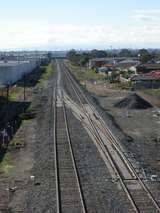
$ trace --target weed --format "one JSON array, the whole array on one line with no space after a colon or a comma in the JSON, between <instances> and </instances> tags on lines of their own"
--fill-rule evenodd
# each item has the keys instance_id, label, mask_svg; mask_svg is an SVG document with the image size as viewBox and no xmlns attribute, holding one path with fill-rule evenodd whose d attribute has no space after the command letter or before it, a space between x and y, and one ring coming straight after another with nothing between
<instances>
[{"instance_id":1,"label":"weed","mask_svg":"<svg viewBox=\"0 0 160 213\"><path fill-rule=\"evenodd\" d=\"M12 162L12 158L10 153L8 153L10 152L6 153L3 159L0 163L0 172L2 172L8 174L11 170L13 167Z\"/></svg>"}]
</instances>

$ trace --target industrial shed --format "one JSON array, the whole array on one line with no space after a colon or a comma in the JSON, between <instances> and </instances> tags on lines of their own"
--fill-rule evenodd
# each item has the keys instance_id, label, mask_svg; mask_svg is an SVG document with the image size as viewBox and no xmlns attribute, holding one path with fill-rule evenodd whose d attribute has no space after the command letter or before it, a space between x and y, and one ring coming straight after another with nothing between
<instances>
[{"instance_id":1,"label":"industrial shed","mask_svg":"<svg viewBox=\"0 0 160 213\"><path fill-rule=\"evenodd\" d=\"M37 65L36 61L0 61L0 86L8 84L11 84L15 82L21 78L25 73L29 73L30 72L34 69L35 69Z\"/></svg>"}]
</instances>

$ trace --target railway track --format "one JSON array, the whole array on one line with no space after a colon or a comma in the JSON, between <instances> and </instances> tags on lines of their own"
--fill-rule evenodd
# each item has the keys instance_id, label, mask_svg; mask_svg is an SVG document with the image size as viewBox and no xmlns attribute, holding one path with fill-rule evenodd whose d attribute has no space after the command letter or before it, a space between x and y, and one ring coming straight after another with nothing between
<instances>
[{"instance_id":1,"label":"railway track","mask_svg":"<svg viewBox=\"0 0 160 213\"><path fill-rule=\"evenodd\" d=\"M147 187L143 180L139 176L136 171L134 167L126 157L121 146L120 145L117 140L108 127L107 127L102 118L97 112L93 106L83 92L77 83L73 78L68 69L64 64L63 69L66 76L74 92L76 97L84 112L87 117L90 124L91 131L98 145L105 156L107 161L108 161L112 167L123 190L126 194L133 208L130 212L145 213L156 213L160 212L159 204L153 196L151 192ZM90 112L95 115L95 117L98 122L95 122L86 108L86 104L89 109L90 107ZM125 168L128 173L132 177L127 179L122 170ZM118 155L122 162L121 164L118 164L115 157L115 153ZM107 140L108 141L104 141L101 132L106 136ZM121 165L121 169L120 166L118 166Z\"/></svg>"},{"instance_id":2,"label":"railway track","mask_svg":"<svg viewBox=\"0 0 160 213\"><path fill-rule=\"evenodd\" d=\"M79 178L76 164L73 151L68 124L67 112L66 111L65 104L63 100L63 94L59 90L57 94L57 89L55 89L54 92L54 146L55 154L54 158L55 165L56 187L57 210L57 213L86 213L85 203L84 200L80 182Z\"/></svg>"}]
</instances>

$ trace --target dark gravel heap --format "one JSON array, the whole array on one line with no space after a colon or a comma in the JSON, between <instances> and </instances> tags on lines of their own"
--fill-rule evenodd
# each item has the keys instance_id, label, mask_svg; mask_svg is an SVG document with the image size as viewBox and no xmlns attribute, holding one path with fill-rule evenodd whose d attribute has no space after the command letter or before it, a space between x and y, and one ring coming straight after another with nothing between
<instances>
[{"instance_id":1,"label":"dark gravel heap","mask_svg":"<svg viewBox=\"0 0 160 213\"><path fill-rule=\"evenodd\" d=\"M139 96L135 93L133 94L132 94L123 99L115 104L114 106L120 108L135 109L145 109L153 107L151 104Z\"/></svg>"}]
</instances>

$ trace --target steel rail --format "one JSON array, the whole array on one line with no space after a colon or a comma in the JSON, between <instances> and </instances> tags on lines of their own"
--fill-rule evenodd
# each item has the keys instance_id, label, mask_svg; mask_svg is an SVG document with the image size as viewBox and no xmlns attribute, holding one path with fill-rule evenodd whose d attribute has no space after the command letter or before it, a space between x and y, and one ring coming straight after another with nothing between
<instances>
[{"instance_id":1,"label":"steel rail","mask_svg":"<svg viewBox=\"0 0 160 213\"><path fill-rule=\"evenodd\" d=\"M68 140L70 151L72 159L74 169L76 177L78 188L80 196L82 208L83 209L83 213L87 213L85 202L82 190L82 186L81 185L79 176L77 167L75 158L72 145L71 140L69 128L68 123L68 119L65 105L64 100L62 101L63 107L64 117L65 119L66 129ZM63 98L63 95L62 96Z\"/></svg>"},{"instance_id":2,"label":"steel rail","mask_svg":"<svg viewBox=\"0 0 160 213\"><path fill-rule=\"evenodd\" d=\"M101 125L102 124L104 129L106 130L106 136L109 136L115 148L119 154L124 160L124 161L128 167L128 169L129 167L136 177L138 179L139 183L143 189L147 194L152 201L158 211L159 212L160 212L160 208L157 202L153 196L151 192L144 183L138 175L130 161L125 157L122 150L121 151L121 146L118 145L118 141L117 140L109 128L105 125L103 120L101 116L98 113L98 117L100 118ZM88 99L84 94L82 91L82 90L77 84L73 78L68 70L68 68L66 67L68 75L70 80L75 86L79 91L79 92L83 97L91 108L93 112L95 111L94 107L91 105ZM81 100L79 95L75 89L74 87L74 90L78 98L82 105L83 107L83 104ZM99 133L96 128L95 129L97 132L98 135ZM107 135L108 132L109 135ZM73 89L73 86L72 87Z\"/></svg>"},{"instance_id":3,"label":"steel rail","mask_svg":"<svg viewBox=\"0 0 160 213\"><path fill-rule=\"evenodd\" d=\"M54 99L53 97L54 101L54 125L53 123L54 127L54 160L55 174L56 190L56 201L57 213L61 213L60 197L60 192L59 177L58 172L59 174L58 170L59 170L58 166L58 162L57 147L56 132L56 125L57 115L56 117L57 111L57 105L56 107L57 103L57 92L55 87L54 92Z\"/></svg>"},{"instance_id":4,"label":"steel rail","mask_svg":"<svg viewBox=\"0 0 160 213\"><path fill-rule=\"evenodd\" d=\"M92 106L87 98L84 94L81 89L77 84L73 78L68 70L67 70L68 72L69 77L70 75L71 80L82 95L85 100L92 110L94 112L96 111L94 107ZM133 176L135 176L135 172L134 174L133 170L128 162L126 158L125 158L123 153L121 153L121 150L117 148L118 144L117 142L117 146L115 148L119 154L120 157L124 162L128 169L132 175ZM109 141L111 144L112 139L113 140L111 136L107 134L104 135L108 138L110 136L111 141ZM111 132L110 130L110 134L112 134ZM99 114L98 116L100 117ZM104 125L103 126L104 128ZM109 128L108 129L109 131Z\"/></svg>"},{"instance_id":5,"label":"steel rail","mask_svg":"<svg viewBox=\"0 0 160 213\"><path fill-rule=\"evenodd\" d=\"M108 124L105 124L102 118L99 114L98 112L98 116L100 119L100 121L103 127L106 131L106 135L107 137L107 133L108 133L114 146L117 151L127 164L131 170L134 174L138 180L140 184L146 192L159 212L160 212L160 207L158 203L152 194L152 193L148 188L141 178L140 178L135 169L131 163L124 155L121 147L118 142L116 138L111 131L107 125ZM84 94L81 89L73 79L73 78L69 72L68 70L67 70L69 74L72 79L72 83L73 81L75 85L86 101L93 111L96 111L94 107L90 103L88 99Z\"/></svg>"},{"instance_id":6,"label":"steel rail","mask_svg":"<svg viewBox=\"0 0 160 213\"><path fill-rule=\"evenodd\" d=\"M101 149L109 161L111 165L115 172L116 176L118 176L119 179L122 187L131 203L133 208L136 213L140 213L140 212L129 191L121 176L120 172L116 165L114 160L108 150L107 147L105 147L101 138L99 134L94 126L94 125L89 115L88 114L88 118L91 125L95 133L94 134L95 138L96 136L96 142L97 140L98 144L100 144ZM73 82L70 80L72 83L71 85L75 93L76 94L83 109L86 111L84 107L79 95L73 86ZM84 112L86 113L88 112Z\"/></svg>"},{"instance_id":7,"label":"steel rail","mask_svg":"<svg viewBox=\"0 0 160 213\"><path fill-rule=\"evenodd\" d=\"M56 88L55 88L53 96L54 96L54 133L54 162L55 172L56 190L56 205L57 213L61 213L62 212L61 201L60 182L59 181L59 174L58 157L57 140L57 124L56 126L57 120L57 92ZM69 147L70 152L73 165L74 172L76 179L78 189L81 202L82 210L83 213L87 213L84 198L80 181L77 168L75 159L71 142L71 139L68 124L66 110L65 106L64 101L62 101L63 113L64 115L65 125Z\"/></svg>"},{"instance_id":8,"label":"steel rail","mask_svg":"<svg viewBox=\"0 0 160 213\"><path fill-rule=\"evenodd\" d=\"M119 148L118 150L116 146L116 149L121 159L127 167L134 179L135 175L135 174L132 169L130 165L127 161L127 160L119 150ZM84 110L87 117L89 116L89 117L91 120L90 116L84 107L80 97L78 93L77 92L74 87L72 87L78 98L79 102L80 102L83 109L83 112ZM77 88L77 89L81 90L78 88L78 84L77 86L74 81L72 76L71 76L69 72L68 71L68 75L69 75L71 79L70 80L72 81L72 85L74 83ZM82 92L81 93L84 97L90 107L91 107L90 104ZM108 139L108 135L105 134L105 135ZM91 109L93 110L92 107Z\"/></svg>"}]
</instances>

